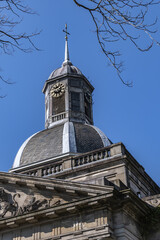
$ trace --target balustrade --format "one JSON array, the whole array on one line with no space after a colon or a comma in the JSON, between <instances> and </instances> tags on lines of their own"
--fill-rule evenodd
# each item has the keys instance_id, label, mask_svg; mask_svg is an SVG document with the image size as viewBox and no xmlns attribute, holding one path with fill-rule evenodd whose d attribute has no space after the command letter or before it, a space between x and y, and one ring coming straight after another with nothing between
<instances>
[{"instance_id":1,"label":"balustrade","mask_svg":"<svg viewBox=\"0 0 160 240\"><path fill-rule=\"evenodd\" d=\"M27 175L32 176L37 176L38 174L37 170L33 171L31 171L26 173Z\"/></svg>"},{"instance_id":2,"label":"balustrade","mask_svg":"<svg viewBox=\"0 0 160 240\"><path fill-rule=\"evenodd\" d=\"M110 157L110 149L108 148L106 149L105 149L97 151L92 152L92 153L77 157L71 161L73 161L73 166L75 167L83 165L89 163L100 160L104 159L108 157Z\"/></svg>"},{"instance_id":3,"label":"balustrade","mask_svg":"<svg viewBox=\"0 0 160 240\"><path fill-rule=\"evenodd\" d=\"M56 116L52 116L52 121L54 122L64 119L66 117L66 113L64 111L63 113L55 115Z\"/></svg>"},{"instance_id":4,"label":"balustrade","mask_svg":"<svg viewBox=\"0 0 160 240\"><path fill-rule=\"evenodd\" d=\"M80 156L75 156L69 159L64 160L63 162L51 164L46 165L46 167L41 168L34 170L26 172L24 173L30 176L41 176L43 177L56 174L57 173L59 173L67 169L71 168L72 165L74 168L87 164L102 160L110 157L120 153L121 150L119 146L121 145L119 145L114 147L112 145L112 149L109 145L108 147L97 150L84 154L78 155ZM71 167L68 167L68 164L65 163L69 161L70 161L69 166ZM112 155L111 153L112 151Z\"/></svg>"},{"instance_id":5,"label":"balustrade","mask_svg":"<svg viewBox=\"0 0 160 240\"><path fill-rule=\"evenodd\" d=\"M47 167L42 169L42 176L45 176L57 173L62 171L62 163L60 164L48 166Z\"/></svg>"}]
</instances>

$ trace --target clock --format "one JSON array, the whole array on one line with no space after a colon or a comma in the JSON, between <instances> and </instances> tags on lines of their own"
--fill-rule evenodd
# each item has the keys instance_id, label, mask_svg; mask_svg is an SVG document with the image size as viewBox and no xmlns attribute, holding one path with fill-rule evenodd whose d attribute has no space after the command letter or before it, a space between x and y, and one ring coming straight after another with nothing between
<instances>
[{"instance_id":1,"label":"clock","mask_svg":"<svg viewBox=\"0 0 160 240\"><path fill-rule=\"evenodd\" d=\"M92 97L90 92L88 91L86 91L85 94L85 98L87 101L87 102L91 103L92 101Z\"/></svg>"},{"instance_id":2,"label":"clock","mask_svg":"<svg viewBox=\"0 0 160 240\"><path fill-rule=\"evenodd\" d=\"M57 84L53 85L50 91L50 95L53 97L59 97L63 95L65 91L65 87L64 84L60 83L55 83Z\"/></svg>"}]
</instances>

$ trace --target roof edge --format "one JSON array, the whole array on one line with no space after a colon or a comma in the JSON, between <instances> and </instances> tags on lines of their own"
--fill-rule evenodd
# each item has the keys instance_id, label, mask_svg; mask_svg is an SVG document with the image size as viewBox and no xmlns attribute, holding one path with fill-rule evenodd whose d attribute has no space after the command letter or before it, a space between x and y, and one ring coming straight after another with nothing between
<instances>
[{"instance_id":1,"label":"roof edge","mask_svg":"<svg viewBox=\"0 0 160 240\"><path fill-rule=\"evenodd\" d=\"M25 139L25 143L24 141L23 143L19 149L14 160L12 168L16 168L20 166L20 163L21 157L25 148L27 144L30 140L30 139L40 132L39 130L38 132L32 135L26 140Z\"/></svg>"},{"instance_id":2,"label":"roof edge","mask_svg":"<svg viewBox=\"0 0 160 240\"><path fill-rule=\"evenodd\" d=\"M81 78L86 81L86 82L91 88L93 92L94 88L87 78L82 74L83 75L76 75L68 73L66 74L64 74L60 76L54 78L48 79L46 80L43 87L42 92L45 93L46 88L48 84L54 82L54 81L62 79L62 80L66 77Z\"/></svg>"}]
</instances>

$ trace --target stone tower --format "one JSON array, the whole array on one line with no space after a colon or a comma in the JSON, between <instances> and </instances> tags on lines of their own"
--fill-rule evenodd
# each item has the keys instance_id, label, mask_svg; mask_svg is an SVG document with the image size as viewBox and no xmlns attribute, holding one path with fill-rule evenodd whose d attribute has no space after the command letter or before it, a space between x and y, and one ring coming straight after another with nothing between
<instances>
[{"instance_id":1,"label":"stone tower","mask_svg":"<svg viewBox=\"0 0 160 240\"><path fill-rule=\"evenodd\" d=\"M45 95L45 104L46 108L45 113L45 127L50 128L55 125L60 124L63 122L76 122L89 124L93 124L92 103L92 93L94 89L93 87L87 79L77 67L73 66L69 58L68 39L66 35L65 46L65 58L63 64L62 62L62 67L55 70L50 74L49 79L45 83L43 90L43 92Z\"/></svg>"}]
</instances>

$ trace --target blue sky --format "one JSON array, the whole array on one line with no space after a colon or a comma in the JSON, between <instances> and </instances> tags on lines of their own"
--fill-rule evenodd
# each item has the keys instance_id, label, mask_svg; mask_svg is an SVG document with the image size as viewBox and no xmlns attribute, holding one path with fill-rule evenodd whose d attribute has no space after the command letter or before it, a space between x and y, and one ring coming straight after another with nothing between
<instances>
[{"instance_id":1,"label":"blue sky","mask_svg":"<svg viewBox=\"0 0 160 240\"><path fill-rule=\"evenodd\" d=\"M40 0L28 0L29 5L38 13L37 15L23 16L24 19L17 29L19 31L31 31L42 30L41 34L34 39L35 45L42 50L27 54L16 51L11 56L0 54L1 70L3 75L16 83L9 86L1 83L0 88L1 94L7 94L6 98L0 100L1 113L0 124L0 143L1 171L8 171L12 166L16 154L20 146L29 136L38 131L44 129L44 97L42 91L43 86L52 71L61 66L64 56L64 34L62 31L66 22L68 25L68 29L71 34L69 38L69 45L70 57L73 64L78 67L89 80L95 88L94 95L94 122L114 143L119 142L123 142L128 150L145 169L148 174L160 185L159 171L160 167L159 150L160 141L159 138L160 108L159 104L160 100L160 62L159 58L160 54L160 47L154 46L149 52L141 53L133 46L128 42L118 45L122 53L122 59L125 63L125 70L124 75L126 80L133 80L134 85L132 89L123 85L118 78L115 72L108 64L98 45L92 21L86 12L75 5L72 0ZM149 19L160 13L160 6L156 6L152 9ZM156 36L160 38L160 34Z\"/></svg>"}]
</instances>

